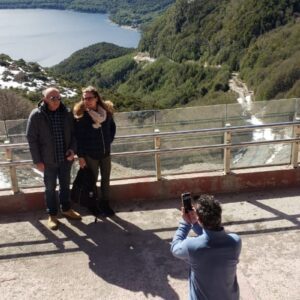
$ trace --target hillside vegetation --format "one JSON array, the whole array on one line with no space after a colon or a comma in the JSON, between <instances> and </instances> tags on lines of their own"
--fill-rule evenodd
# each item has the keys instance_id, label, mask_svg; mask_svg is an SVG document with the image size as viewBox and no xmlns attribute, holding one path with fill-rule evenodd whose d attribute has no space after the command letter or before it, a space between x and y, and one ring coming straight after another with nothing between
<instances>
[{"instance_id":1,"label":"hillside vegetation","mask_svg":"<svg viewBox=\"0 0 300 300\"><path fill-rule=\"evenodd\" d=\"M299 97L299 88L300 73L299 69L300 57L300 35L299 26L300 0L294 0L246 0L242 1L226 0L201 0L195 1L177 0L175 4L160 18L155 21L144 33L139 47L141 51L148 51L152 57L165 56L177 62L184 62L190 60L196 61L203 64L227 66L231 71L240 71L242 77L257 94L256 99L268 99L286 97Z\"/></svg>"},{"instance_id":2,"label":"hillside vegetation","mask_svg":"<svg viewBox=\"0 0 300 300\"><path fill-rule=\"evenodd\" d=\"M84 84L91 81L95 79L99 80L99 84L102 82L100 77L101 77L100 69L99 65L116 58L125 55L134 51L134 49L121 47L114 45L114 44L102 42L97 44L92 45L77 51L68 58L63 61L57 65L51 68L55 76L60 76L67 80L77 82L81 84ZM120 73L122 68L119 64L120 68ZM104 78L104 80L108 80L108 78Z\"/></svg>"},{"instance_id":3,"label":"hillside vegetation","mask_svg":"<svg viewBox=\"0 0 300 300\"><path fill-rule=\"evenodd\" d=\"M21 95L14 92L15 91L4 90L0 90L0 120L6 120L23 119L27 118L31 111L34 107L33 103Z\"/></svg>"},{"instance_id":4,"label":"hillside vegetation","mask_svg":"<svg viewBox=\"0 0 300 300\"><path fill-rule=\"evenodd\" d=\"M164 55L176 61L182 61L190 59L196 60L205 58L209 58L210 62L217 64L227 63L231 68L236 69L239 67L239 62L245 51L258 37L276 28L295 21L299 16L300 8L300 4L299 0L238 0L200 0L196 1L186 0L177 0L175 4L160 18L156 20L150 28L144 32L140 45L140 50L149 52L151 56L157 57Z\"/></svg>"},{"instance_id":5,"label":"hillside vegetation","mask_svg":"<svg viewBox=\"0 0 300 300\"><path fill-rule=\"evenodd\" d=\"M119 109L123 110L158 109L174 107L178 107L188 104L207 104L226 103L234 101L234 95L226 93L229 89L228 84L230 77L230 72L229 68L205 67L196 62L189 61L180 63L171 60L165 57L161 57L152 63L143 62L138 64L134 58L138 54L136 50L116 46L112 44L104 43L99 43L75 52L72 56L51 69L52 75L60 77L68 81L74 81L83 85L91 84L100 87L108 97L113 99Z\"/></svg>"},{"instance_id":6,"label":"hillside vegetation","mask_svg":"<svg viewBox=\"0 0 300 300\"><path fill-rule=\"evenodd\" d=\"M0 9L7 8L32 8L55 9L69 9L86 12L96 13L109 13L112 20L120 25L139 26L150 21L166 9L171 4L175 2L175 0L61 0L57 1L53 0L0 0Z\"/></svg>"},{"instance_id":7,"label":"hillside vegetation","mask_svg":"<svg viewBox=\"0 0 300 300\"><path fill-rule=\"evenodd\" d=\"M300 19L295 23L290 23L267 34L262 36L252 45L247 50L240 63L241 75L251 88L255 89L256 100L285 98L300 97Z\"/></svg>"},{"instance_id":8,"label":"hillside vegetation","mask_svg":"<svg viewBox=\"0 0 300 300\"><path fill-rule=\"evenodd\" d=\"M181 63L172 61L165 57L161 57L156 62L140 67L133 72L127 81L119 86L117 91L128 99L133 97L141 100L142 109L160 109L174 107L180 107L184 105L190 104L207 105L212 104L234 102L234 95L225 93L229 90L228 83L230 77L230 73L228 69L224 68L220 69L216 68L206 68L196 63L191 62Z\"/></svg>"}]
</instances>

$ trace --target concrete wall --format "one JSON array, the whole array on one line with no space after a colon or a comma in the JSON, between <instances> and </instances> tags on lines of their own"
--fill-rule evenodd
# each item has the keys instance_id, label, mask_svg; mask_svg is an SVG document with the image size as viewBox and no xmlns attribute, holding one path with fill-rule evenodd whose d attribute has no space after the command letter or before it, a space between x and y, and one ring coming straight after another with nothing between
<instances>
[{"instance_id":1,"label":"concrete wall","mask_svg":"<svg viewBox=\"0 0 300 300\"><path fill-rule=\"evenodd\" d=\"M191 191L194 195L204 193L210 193L215 194L232 192L251 191L264 190L283 187L295 187L300 185L300 168L295 169L290 167L270 167L251 169L239 170L227 175L220 173L202 173L172 176L168 176L158 182L153 178L144 178L114 181L111 182L111 196L112 204L122 204L131 201L163 200L168 199L179 199L182 192L187 191ZM45 208L44 201L43 189L25 189L20 193L15 195L10 192L0 192L0 214L39 210Z\"/></svg>"}]
</instances>

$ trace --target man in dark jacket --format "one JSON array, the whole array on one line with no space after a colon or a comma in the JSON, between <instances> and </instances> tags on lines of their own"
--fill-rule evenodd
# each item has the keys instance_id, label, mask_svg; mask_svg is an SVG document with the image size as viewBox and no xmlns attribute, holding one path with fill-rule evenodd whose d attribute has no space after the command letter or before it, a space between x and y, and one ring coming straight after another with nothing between
<instances>
[{"instance_id":1,"label":"man in dark jacket","mask_svg":"<svg viewBox=\"0 0 300 300\"><path fill-rule=\"evenodd\" d=\"M60 93L57 88L51 87L43 91L43 98L38 107L31 112L28 121L26 133L33 162L38 170L44 173L45 195L47 210L49 215L48 222L48 227L53 230L57 229L59 222L57 218L58 209L56 199L56 183L58 178L60 187L59 192L59 200L63 215L71 219L81 219L80 214L71 209L69 185L70 185L70 174L71 168L74 158L74 154L76 143L74 135L72 115L62 103Z\"/></svg>"}]
</instances>

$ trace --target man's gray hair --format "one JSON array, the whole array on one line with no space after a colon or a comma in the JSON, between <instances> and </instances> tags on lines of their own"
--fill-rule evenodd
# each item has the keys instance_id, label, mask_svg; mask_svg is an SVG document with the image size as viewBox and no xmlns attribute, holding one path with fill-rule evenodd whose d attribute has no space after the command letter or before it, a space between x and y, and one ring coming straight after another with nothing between
<instances>
[{"instance_id":1,"label":"man's gray hair","mask_svg":"<svg viewBox=\"0 0 300 300\"><path fill-rule=\"evenodd\" d=\"M51 91L58 91L56 92L60 93L59 89L56 87L48 87L42 91L42 94L45 98L47 94Z\"/></svg>"}]
</instances>

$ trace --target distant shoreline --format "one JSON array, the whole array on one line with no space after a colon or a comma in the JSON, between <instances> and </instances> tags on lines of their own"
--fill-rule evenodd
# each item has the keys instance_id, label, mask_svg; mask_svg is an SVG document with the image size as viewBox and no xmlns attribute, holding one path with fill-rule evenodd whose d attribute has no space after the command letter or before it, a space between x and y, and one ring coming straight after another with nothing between
<instances>
[{"instance_id":1,"label":"distant shoreline","mask_svg":"<svg viewBox=\"0 0 300 300\"><path fill-rule=\"evenodd\" d=\"M108 18L109 22L113 24L114 25L116 25L127 30L131 30L133 31L140 32L140 29L137 27L135 27L127 25L122 25L115 22L111 19L109 14L108 13Z\"/></svg>"},{"instance_id":2,"label":"distant shoreline","mask_svg":"<svg viewBox=\"0 0 300 300\"><path fill-rule=\"evenodd\" d=\"M0 3L0 10L19 9L23 10L32 9L52 10L69 11L82 13L95 14L103 14L108 15L108 19L109 19L111 23L115 24L125 29L137 31L140 31L140 28L138 27L128 25L124 25L116 22L111 19L111 14L106 10L100 10L92 11L81 9L77 9L61 7L51 7L47 8L33 5L28 7L29 6L23 7L21 4L20 6L16 5L2 7Z\"/></svg>"}]
</instances>

